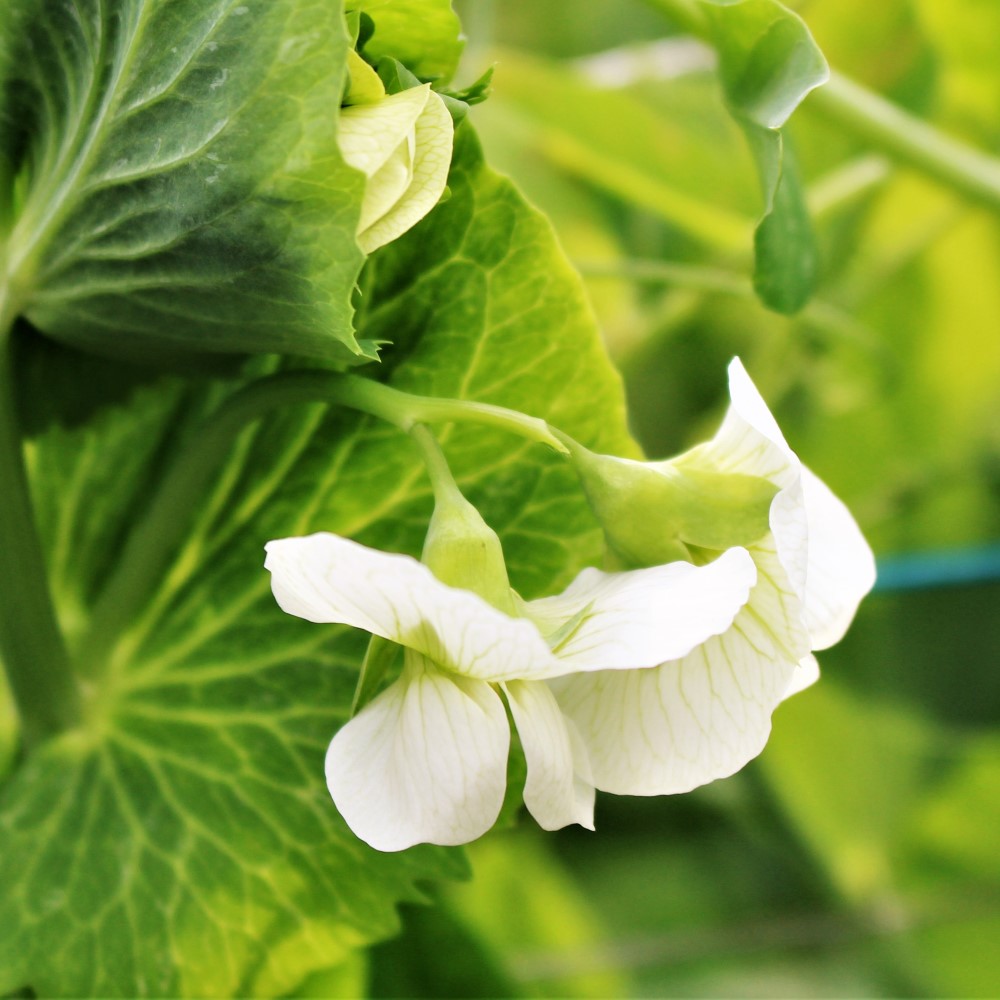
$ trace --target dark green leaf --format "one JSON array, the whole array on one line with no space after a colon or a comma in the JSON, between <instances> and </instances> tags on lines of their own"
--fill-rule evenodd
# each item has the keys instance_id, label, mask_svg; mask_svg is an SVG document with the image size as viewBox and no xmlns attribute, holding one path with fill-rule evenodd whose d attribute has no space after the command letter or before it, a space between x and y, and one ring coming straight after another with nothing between
<instances>
[{"instance_id":1,"label":"dark green leaf","mask_svg":"<svg viewBox=\"0 0 1000 1000\"><path fill-rule=\"evenodd\" d=\"M389 57L384 57L378 61L376 69L387 93L394 94L421 85L421 81L397 59Z\"/></svg>"},{"instance_id":2,"label":"dark green leaf","mask_svg":"<svg viewBox=\"0 0 1000 1000\"><path fill-rule=\"evenodd\" d=\"M757 226L754 234L755 266L753 281L758 296L765 305L779 313L794 314L806 305L816 285L819 268L819 255L803 188L798 173L793 153L780 134L768 133L760 145L775 141L782 147L777 155L781 165L781 176L774 188L768 210ZM756 127L747 125L748 134ZM756 150L761 147L751 143Z\"/></svg>"},{"instance_id":3,"label":"dark green leaf","mask_svg":"<svg viewBox=\"0 0 1000 1000\"><path fill-rule=\"evenodd\" d=\"M6 281L25 315L45 334L81 349L129 360L207 352L285 352L345 361L374 350L356 342L351 325L350 295L363 259L354 239L362 181L341 159L335 136L348 41L338 4L311 0L247 0L240 4L193 0L78 0L13 0L17 26L0 61L0 143L17 176L12 216L4 220ZM2 196L10 198L10 179L0 170Z\"/></svg>"}]
</instances>

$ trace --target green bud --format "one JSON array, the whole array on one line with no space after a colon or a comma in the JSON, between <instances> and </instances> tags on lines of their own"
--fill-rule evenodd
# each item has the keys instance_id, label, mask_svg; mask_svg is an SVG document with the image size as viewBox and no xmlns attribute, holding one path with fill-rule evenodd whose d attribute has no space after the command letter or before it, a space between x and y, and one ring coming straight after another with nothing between
<instances>
[{"instance_id":1,"label":"green bud","mask_svg":"<svg viewBox=\"0 0 1000 1000\"><path fill-rule=\"evenodd\" d=\"M577 445L570 452L591 506L604 529L609 548L629 566L650 566L678 560L703 562L707 551L714 553L735 546L747 546L761 539L769 530L769 510L778 488L766 479L747 475L724 473L698 466L698 448L669 462L649 463L595 454Z\"/></svg>"},{"instance_id":2,"label":"green bud","mask_svg":"<svg viewBox=\"0 0 1000 1000\"><path fill-rule=\"evenodd\" d=\"M440 581L450 586L471 591L499 610L512 616L517 614L499 536L485 523L477 509L454 489L445 497L439 496L428 529L421 559Z\"/></svg>"}]
</instances>

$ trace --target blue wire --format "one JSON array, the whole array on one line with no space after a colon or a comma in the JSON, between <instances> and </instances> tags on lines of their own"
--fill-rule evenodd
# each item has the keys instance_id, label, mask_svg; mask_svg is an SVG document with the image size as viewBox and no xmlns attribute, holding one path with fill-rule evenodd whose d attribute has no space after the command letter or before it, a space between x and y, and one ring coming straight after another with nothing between
<instances>
[{"instance_id":1,"label":"blue wire","mask_svg":"<svg viewBox=\"0 0 1000 1000\"><path fill-rule=\"evenodd\" d=\"M882 557L877 561L878 574L874 591L884 593L967 585L1000 580L1000 543L976 548L942 550Z\"/></svg>"}]
</instances>

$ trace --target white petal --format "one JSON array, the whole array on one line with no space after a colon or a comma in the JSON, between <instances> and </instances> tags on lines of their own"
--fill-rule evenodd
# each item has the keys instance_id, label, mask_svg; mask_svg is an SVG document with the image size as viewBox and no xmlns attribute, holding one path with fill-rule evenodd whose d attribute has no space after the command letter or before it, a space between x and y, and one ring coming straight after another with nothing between
<instances>
[{"instance_id":1,"label":"white petal","mask_svg":"<svg viewBox=\"0 0 1000 1000\"><path fill-rule=\"evenodd\" d=\"M452 118L443 101L435 92L429 90L426 104L415 126L414 135L412 178L405 192L380 219L358 234L358 242L366 254L396 238L408 230L427 214L438 202L446 186L453 148L454 128Z\"/></svg>"},{"instance_id":2,"label":"white petal","mask_svg":"<svg viewBox=\"0 0 1000 1000\"><path fill-rule=\"evenodd\" d=\"M732 359L728 368L730 400L732 413L787 453L790 457L794 456L766 403L747 373L739 357Z\"/></svg>"},{"instance_id":3,"label":"white petal","mask_svg":"<svg viewBox=\"0 0 1000 1000\"><path fill-rule=\"evenodd\" d=\"M406 137L379 168L370 177L365 188L360 215L357 226L358 236L390 211L411 185L413 174L413 160L412 137Z\"/></svg>"},{"instance_id":4,"label":"white petal","mask_svg":"<svg viewBox=\"0 0 1000 1000\"><path fill-rule=\"evenodd\" d=\"M789 688L796 666L753 608L753 597L728 632L710 639L684 658L647 670L595 672L568 676L549 682L561 708L577 726L589 755L596 788L619 794L647 795L680 793L735 772L761 751L769 735L771 714Z\"/></svg>"},{"instance_id":5,"label":"white petal","mask_svg":"<svg viewBox=\"0 0 1000 1000\"><path fill-rule=\"evenodd\" d=\"M802 659L795 668L790 683L783 696L783 700L803 691L819 680L820 676L819 666L815 657L810 654Z\"/></svg>"},{"instance_id":6,"label":"white petal","mask_svg":"<svg viewBox=\"0 0 1000 1000\"><path fill-rule=\"evenodd\" d=\"M780 655L791 662L797 662L810 652L810 637L804 622L804 608L801 596L787 573L773 533L753 545L751 550L758 572L758 581L751 593L747 607L754 614L742 617L740 626L751 641L757 643L759 648L776 651L775 655Z\"/></svg>"},{"instance_id":7,"label":"white petal","mask_svg":"<svg viewBox=\"0 0 1000 1000\"><path fill-rule=\"evenodd\" d=\"M584 570L561 595L529 602L523 610L549 638L556 637L555 653L569 671L649 667L684 655L707 638L725 631L746 601L758 575L752 558L744 548L733 548L702 568L683 562L620 573L608 574L592 568ZM568 634L560 636L559 627L568 628Z\"/></svg>"},{"instance_id":8,"label":"white petal","mask_svg":"<svg viewBox=\"0 0 1000 1000\"><path fill-rule=\"evenodd\" d=\"M371 177L384 165L413 131L420 116L428 102L429 85L400 92L375 102L342 108L340 115L338 141L343 157L349 165Z\"/></svg>"},{"instance_id":9,"label":"white petal","mask_svg":"<svg viewBox=\"0 0 1000 1000\"><path fill-rule=\"evenodd\" d=\"M411 654L402 677L384 691L336 734L326 755L326 775L330 794L353 833L379 851L398 851L419 843L454 845L468 842L484 834L494 824L503 803L510 735L509 724L499 695L487 683L451 677Z\"/></svg>"},{"instance_id":10,"label":"white petal","mask_svg":"<svg viewBox=\"0 0 1000 1000\"><path fill-rule=\"evenodd\" d=\"M438 580L425 565L408 556L378 551L326 532L268 542L265 567L271 571L273 592L282 610L312 622L349 624L421 652L437 664L464 675L490 681L517 677L554 676L563 670L534 625L525 619L511 619L471 592L449 587Z\"/></svg>"},{"instance_id":11,"label":"white petal","mask_svg":"<svg viewBox=\"0 0 1000 1000\"><path fill-rule=\"evenodd\" d=\"M561 714L553 694L543 681L510 681L504 685L512 715L520 737L527 764L527 776L524 792L525 804L538 823L544 830L556 830L575 823L592 830L595 792L586 755L579 756L583 748L578 736L574 742L570 731L571 723Z\"/></svg>"},{"instance_id":12,"label":"white petal","mask_svg":"<svg viewBox=\"0 0 1000 1000\"><path fill-rule=\"evenodd\" d=\"M849 510L817 476L803 466L802 481L809 536L808 559L805 605L805 620L811 636L813 649L824 649L839 641L847 630L861 600L874 586L876 572L874 556Z\"/></svg>"},{"instance_id":13,"label":"white petal","mask_svg":"<svg viewBox=\"0 0 1000 1000\"><path fill-rule=\"evenodd\" d=\"M785 572L798 594L803 597L807 583L808 547L808 529L801 482L801 464L787 443L765 402L737 357L729 365L729 383L731 403L721 427L711 441L695 448L673 461L680 468L689 463L718 472L751 475L766 479L780 488L770 508L769 520Z\"/></svg>"}]
</instances>

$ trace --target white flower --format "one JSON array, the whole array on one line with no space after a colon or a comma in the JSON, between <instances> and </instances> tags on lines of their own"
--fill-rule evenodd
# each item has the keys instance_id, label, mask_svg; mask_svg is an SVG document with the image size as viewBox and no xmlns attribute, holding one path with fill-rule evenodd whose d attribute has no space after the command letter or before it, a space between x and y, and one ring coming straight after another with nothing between
<instances>
[{"instance_id":1,"label":"white flower","mask_svg":"<svg viewBox=\"0 0 1000 1000\"><path fill-rule=\"evenodd\" d=\"M744 549L733 548L702 568L684 562L612 575L588 568L561 595L518 605L527 617L510 617L472 592L445 585L423 564L407 556L377 551L328 533L268 542L266 566L271 572L273 593L283 610L311 621L351 625L404 646L403 673L335 734L326 758L327 782L336 805L352 830L373 847L390 852L422 842L459 845L480 836L496 821L504 796L510 731L500 691L504 692L524 749L528 771L524 797L529 810L544 829L555 829L575 822L592 828L594 789L588 758L574 729L566 721L545 681L572 672L631 670L675 659L729 628L757 578L753 562Z\"/></svg>"},{"instance_id":2,"label":"white flower","mask_svg":"<svg viewBox=\"0 0 1000 1000\"><path fill-rule=\"evenodd\" d=\"M342 154L349 165L363 172L367 179L357 231L358 244L366 254L406 233L435 206L445 189L452 153L454 127L451 116L442 99L425 84L387 96L378 75L352 52L349 103L340 113L338 139Z\"/></svg>"},{"instance_id":3,"label":"white flower","mask_svg":"<svg viewBox=\"0 0 1000 1000\"><path fill-rule=\"evenodd\" d=\"M769 735L771 715L781 700L814 682L819 670L811 651L826 648L842 638L862 598L875 582L874 556L846 507L793 453L738 358L729 367L731 406L714 439L666 463L638 463L606 456L583 456L592 479L587 486L613 546L617 531L633 552L641 542L634 524L658 530L649 477L680 491L689 475L700 489L715 476L738 477L739 484L765 480L776 489L757 539L742 538L759 571L749 599L726 632L711 637L690 652L650 670L592 672L551 682L561 710L574 722L586 746L596 787L613 793L649 795L682 792L735 772L761 751ZM693 530L663 513L661 531L690 545L692 533L702 537L715 530L709 516ZM629 502L629 487L647 506L632 509L632 531L626 536L620 513ZM719 523L718 532L725 536L727 524Z\"/></svg>"}]
</instances>

